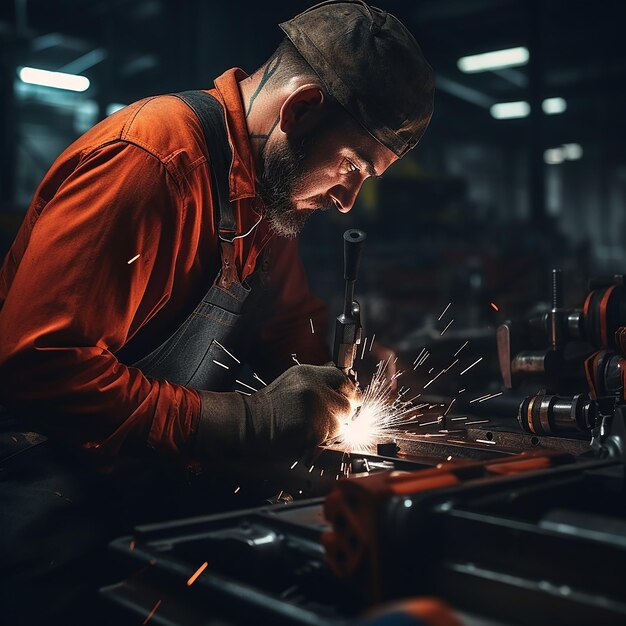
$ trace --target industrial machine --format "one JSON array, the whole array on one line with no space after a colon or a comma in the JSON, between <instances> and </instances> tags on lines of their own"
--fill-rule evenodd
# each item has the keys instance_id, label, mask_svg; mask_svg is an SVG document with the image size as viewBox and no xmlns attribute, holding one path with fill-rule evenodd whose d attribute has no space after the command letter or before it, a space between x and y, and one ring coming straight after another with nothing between
<instances>
[{"instance_id":1,"label":"industrial machine","mask_svg":"<svg viewBox=\"0 0 626 626\"><path fill-rule=\"evenodd\" d=\"M442 597L466 625L626 624L626 477L626 403L624 377L626 350L626 300L622 276L593 282L582 309L564 309L560 271L554 271L552 308L527 320L509 321L497 328L497 359L505 388L478 396L460 387L454 396L436 394L433 382L448 374L456 388L483 358L461 347L443 367L424 368L426 348L408 368L393 405L403 417L373 436L367 450L354 451L341 438L320 449L314 458L300 459L286 466L276 505L135 528L134 535L117 539L110 547L120 562L120 581L101 592L120 615L115 623L196 624L247 624L338 625L359 624L365 610L397 599L424 596ZM345 235L345 304L336 324L335 363L353 377L362 333L354 288L364 233L349 230Z\"/></svg>"}]
</instances>

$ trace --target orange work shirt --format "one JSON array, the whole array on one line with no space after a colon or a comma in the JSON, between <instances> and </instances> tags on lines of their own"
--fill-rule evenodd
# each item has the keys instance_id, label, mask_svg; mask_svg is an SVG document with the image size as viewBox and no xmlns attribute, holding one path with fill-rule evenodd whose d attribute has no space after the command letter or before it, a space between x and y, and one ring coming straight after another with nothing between
<instances>
[{"instance_id":1,"label":"orange work shirt","mask_svg":"<svg viewBox=\"0 0 626 626\"><path fill-rule=\"evenodd\" d=\"M98 455L113 459L126 444L147 445L167 455L187 455L200 415L200 395L193 389L144 376L139 369L122 364L114 355L132 339L147 350L157 347L175 330L173 323L198 303L221 269L214 214L217 198L213 193L202 125L192 111L177 97L164 95L141 100L105 119L73 143L56 160L38 188L0 272L0 401L43 433L82 448L99 450ZM239 275L244 280L254 269L258 255L265 246L271 246L272 301L250 356L255 371L271 379L292 364L291 353L306 363L321 364L327 360L324 305L310 295L295 240L273 236L265 220L248 236L235 242ZM259 219L251 204L255 194L255 169L238 82L247 76L241 69L231 69L218 78L211 93L223 104L233 157L229 180L231 201L235 204L239 232L245 232Z\"/></svg>"}]
</instances>

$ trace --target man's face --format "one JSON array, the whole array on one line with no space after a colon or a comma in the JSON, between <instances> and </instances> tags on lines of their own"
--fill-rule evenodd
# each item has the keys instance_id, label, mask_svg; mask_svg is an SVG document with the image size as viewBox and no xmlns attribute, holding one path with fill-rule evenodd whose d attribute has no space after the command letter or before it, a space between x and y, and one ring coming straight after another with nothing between
<instances>
[{"instance_id":1,"label":"man's face","mask_svg":"<svg viewBox=\"0 0 626 626\"><path fill-rule=\"evenodd\" d=\"M301 231L306 221L315 210L327 210L334 207L344 213L350 211L365 179L370 176L379 176L397 159L396 155L376 141L347 115L335 115L313 130L294 138L281 134L267 143L262 154L262 168L258 188L259 195L266 209L266 214L273 230L281 236L294 237Z\"/></svg>"}]
</instances>

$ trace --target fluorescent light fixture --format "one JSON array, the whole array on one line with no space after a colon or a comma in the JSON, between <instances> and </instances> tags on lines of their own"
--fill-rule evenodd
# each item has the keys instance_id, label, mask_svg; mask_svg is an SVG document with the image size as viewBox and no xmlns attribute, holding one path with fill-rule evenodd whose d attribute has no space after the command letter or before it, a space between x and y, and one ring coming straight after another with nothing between
<instances>
[{"instance_id":1,"label":"fluorescent light fixture","mask_svg":"<svg viewBox=\"0 0 626 626\"><path fill-rule=\"evenodd\" d=\"M511 48L479 54L462 57L457 61L457 66L463 73L473 73L525 65L529 59L529 50L525 47Z\"/></svg>"},{"instance_id":2,"label":"fluorescent light fixture","mask_svg":"<svg viewBox=\"0 0 626 626\"><path fill-rule=\"evenodd\" d=\"M111 103L107 105L105 110L106 116L109 116L118 111L126 107L127 105L119 103Z\"/></svg>"},{"instance_id":3,"label":"fluorescent light fixture","mask_svg":"<svg viewBox=\"0 0 626 626\"><path fill-rule=\"evenodd\" d=\"M563 150L560 148L552 148L544 151L544 162L550 165L554 165L563 163L564 157Z\"/></svg>"},{"instance_id":4,"label":"fluorescent light fixture","mask_svg":"<svg viewBox=\"0 0 626 626\"><path fill-rule=\"evenodd\" d=\"M583 154L583 149L581 145L577 143L568 143L562 145L562 151L563 155L566 160L578 160L582 158Z\"/></svg>"},{"instance_id":5,"label":"fluorescent light fixture","mask_svg":"<svg viewBox=\"0 0 626 626\"><path fill-rule=\"evenodd\" d=\"M528 102L524 101L514 101L516 102L499 103L495 104L490 107L490 111L492 116L497 119L511 119L527 117L530 112L530 106ZM543 100L542 105L543 112L547 114L556 114L564 112L568 106L564 98L556 97Z\"/></svg>"},{"instance_id":6,"label":"fluorescent light fixture","mask_svg":"<svg viewBox=\"0 0 626 626\"><path fill-rule=\"evenodd\" d=\"M523 118L528 116L530 112L530 105L524 101L517 101L513 102L498 103L491 106L490 111L491 115L496 119L508 119Z\"/></svg>"},{"instance_id":7,"label":"fluorescent light fixture","mask_svg":"<svg viewBox=\"0 0 626 626\"><path fill-rule=\"evenodd\" d=\"M89 79L83 76L51 71L29 67L23 67L18 70L18 77L25 83L79 92L83 92L89 88L90 84Z\"/></svg>"},{"instance_id":8,"label":"fluorescent light fixture","mask_svg":"<svg viewBox=\"0 0 626 626\"><path fill-rule=\"evenodd\" d=\"M545 114L558 114L562 113L566 110L567 106L566 102L563 98L559 97L555 97L549 98L543 100L542 104L542 108Z\"/></svg>"}]
</instances>

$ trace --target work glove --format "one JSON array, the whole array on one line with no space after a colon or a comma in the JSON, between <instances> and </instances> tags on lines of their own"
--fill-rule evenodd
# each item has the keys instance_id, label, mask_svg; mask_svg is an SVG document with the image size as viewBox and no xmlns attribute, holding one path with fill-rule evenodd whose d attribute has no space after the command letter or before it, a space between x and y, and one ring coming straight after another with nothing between
<instances>
[{"instance_id":1,"label":"work glove","mask_svg":"<svg viewBox=\"0 0 626 626\"><path fill-rule=\"evenodd\" d=\"M264 458L274 458L288 455L294 458L335 434L338 418L351 412L351 399L356 398L357 388L335 365L314 366L310 365L297 365L287 370L268 386L248 396L234 393L200 391L201 413L196 442L196 455L200 458L208 458L242 455Z\"/></svg>"}]
</instances>

